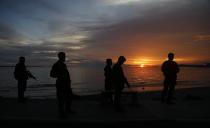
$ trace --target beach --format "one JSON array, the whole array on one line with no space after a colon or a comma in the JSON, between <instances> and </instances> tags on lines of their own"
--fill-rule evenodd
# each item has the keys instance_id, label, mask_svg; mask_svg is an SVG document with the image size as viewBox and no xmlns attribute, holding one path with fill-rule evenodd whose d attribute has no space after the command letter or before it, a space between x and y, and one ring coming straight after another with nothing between
<instances>
[{"instance_id":1,"label":"beach","mask_svg":"<svg viewBox=\"0 0 210 128\"><path fill-rule=\"evenodd\" d=\"M0 97L0 125L5 126L27 126L34 127L38 125L45 125L49 126L66 125L78 127L86 126L95 127L101 126L102 127L114 126L125 127L157 126L166 126L172 124L177 126L188 125L192 127L209 125L210 121L210 110L209 112L210 104L210 87L196 87L198 88L177 89L175 95L174 104L170 104L162 103L160 99L160 91L144 92L137 94L137 101L133 104L132 97L132 93L124 93L122 98L122 102L124 107L125 112L116 112L112 104L104 104L102 101L102 94L88 95L79 97L74 100L72 105L72 109L76 111L76 114L69 115L68 118L64 119L59 118L57 108L56 99L29 99L24 103L18 103L16 98L12 98Z\"/></svg>"}]
</instances>

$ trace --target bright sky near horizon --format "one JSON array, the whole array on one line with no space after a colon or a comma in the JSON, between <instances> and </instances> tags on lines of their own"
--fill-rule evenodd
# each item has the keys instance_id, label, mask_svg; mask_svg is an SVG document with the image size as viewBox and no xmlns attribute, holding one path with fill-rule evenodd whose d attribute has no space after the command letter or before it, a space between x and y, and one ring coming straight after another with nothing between
<instances>
[{"instance_id":1,"label":"bright sky near horizon","mask_svg":"<svg viewBox=\"0 0 210 128\"><path fill-rule=\"evenodd\" d=\"M0 0L0 65L11 64L16 64L18 56L25 56L30 63L35 65L44 64L50 64L57 59L57 52L62 51L67 53L68 62L73 63L92 63L103 62L107 58L112 58L116 60L118 56L123 55L128 59L127 64L142 64L146 65L161 64L167 57L168 52L174 52L176 60L180 63L205 63L210 62L210 0L58 0Z\"/></svg>"}]
</instances>

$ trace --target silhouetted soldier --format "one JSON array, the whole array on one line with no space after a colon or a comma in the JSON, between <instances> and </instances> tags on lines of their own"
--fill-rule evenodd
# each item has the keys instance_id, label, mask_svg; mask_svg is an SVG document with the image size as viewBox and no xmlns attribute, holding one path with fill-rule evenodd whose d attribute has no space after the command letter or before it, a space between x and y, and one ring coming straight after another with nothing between
<instances>
[{"instance_id":1,"label":"silhouetted soldier","mask_svg":"<svg viewBox=\"0 0 210 128\"><path fill-rule=\"evenodd\" d=\"M116 108L117 111L122 111L121 102L120 104L122 90L124 89L124 83L125 85L126 83L129 88L130 86L125 76L124 75L122 67L121 67L122 65L126 60L124 56L120 56L118 59L118 61L113 67L113 77L114 89L115 93L114 98L114 104Z\"/></svg>"},{"instance_id":2,"label":"silhouetted soldier","mask_svg":"<svg viewBox=\"0 0 210 128\"><path fill-rule=\"evenodd\" d=\"M112 92L111 92L113 88L112 85L113 87L112 74L112 66L111 68L112 64L112 59L106 59L106 65L104 69L105 82L105 86L106 96L107 100L111 102L112 104L113 100L112 97Z\"/></svg>"},{"instance_id":3,"label":"silhouetted soldier","mask_svg":"<svg viewBox=\"0 0 210 128\"><path fill-rule=\"evenodd\" d=\"M30 73L31 72L27 70L25 64L25 58L23 57L19 57L19 62L16 64L14 74L15 78L18 82L18 102L23 102L25 101L24 92L26 91L27 81L30 78L37 79Z\"/></svg>"},{"instance_id":4,"label":"silhouetted soldier","mask_svg":"<svg viewBox=\"0 0 210 128\"><path fill-rule=\"evenodd\" d=\"M165 78L164 81L164 87L162 93L162 101L164 102L166 99L166 102L170 104L172 99L173 93L174 92L177 78L177 73L179 72L179 68L177 63L174 60L173 62L174 56L174 54L173 53L169 53L168 56L168 60L166 61L162 64L162 68L161 68Z\"/></svg>"},{"instance_id":5,"label":"silhouetted soldier","mask_svg":"<svg viewBox=\"0 0 210 128\"><path fill-rule=\"evenodd\" d=\"M59 114L60 114L59 116L63 118L63 117L67 117L67 113L73 113L73 111L71 109L72 95L71 84L70 75L67 68L66 64L64 63L65 61L65 53L63 52L59 52L58 55L59 60L53 65L50 74L50 76L54 78L57 78L56 83L57 98L58 102Z\"/></svg>"}]
</instances>

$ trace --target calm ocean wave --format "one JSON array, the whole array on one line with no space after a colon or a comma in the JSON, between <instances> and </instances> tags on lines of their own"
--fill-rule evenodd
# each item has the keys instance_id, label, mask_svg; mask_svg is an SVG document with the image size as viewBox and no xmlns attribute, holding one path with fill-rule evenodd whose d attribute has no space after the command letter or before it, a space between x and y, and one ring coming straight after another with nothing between
<instances>
[{"instance_id":1,"label":"calm ocean wave","mask_svg":"<svg viewBox=\"0 0 210 128\"><path fill-rule=\"evenodd\" d=\"M84 95L95 94L100 93L104 88L104 77L103 66L93 67L75 66L69 67L69 70L71 75L73 92L80 95ZM160 67L146 67L142 68L138 67L133 67L125 66L124 71L132 87L140 92L145 91L160 90L162 87L163 76L160 70ZM40 98L54 98L56 90L55 89L55 79L50 78L49 74L50 70L50 67L30 67L29 70L37 77L38 81L32 79L28 80L28 84L26 94L26 96ZM181 71L178 75L178 80L177 88L184 88L204 86L210 86L210 68L199 68L181 67ZM17 82L13 76L13 72L14 68L10 67L1 67L0 70L1 77L0 78L1 83L0 84L0 96L11 97L17 97Z\"/></svg>"}]
</instances>

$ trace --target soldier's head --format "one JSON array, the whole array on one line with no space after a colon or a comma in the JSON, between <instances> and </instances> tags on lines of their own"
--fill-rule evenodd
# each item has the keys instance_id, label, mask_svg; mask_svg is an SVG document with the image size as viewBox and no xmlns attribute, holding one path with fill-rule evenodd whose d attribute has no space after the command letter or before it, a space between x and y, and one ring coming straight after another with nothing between
<instances>
[{"instance_id":1,"label":"soldier's head","mask_svg":"<svg viewBox=\"0 0 210 128\"><path fill-rule=\"evenodd\" d=\"M174 53L169 53L168 56L168 58L171 62L174 58Z\"/></svg>"},{"instance_id":2,"label":"soldier's head","mask_svg":"<svg viewBox=\"0 0 210 128\"><path fill-rule=\"evenodd\" d=\"M19 56L19 63L25 63L25 57L21 56L20 58Z\"/></svg>"},{"instance_id":3,"label":"soldier's head","mask_svg":"<svg viewBox=\"0 0 210 128\"><path fill-rule=\"evenodd\" d=\"M63 62L65 62L65 53L63 52L59 52L58 55L59 60Z\"/></svg>"},{"instance_id":4,"label":"soldier's head","mask_svg":"<svg viewBox=\"0 0 210 128\"><path fill-rule=\"evenodd\" d=\"M126 60L126 58L124 56L120 56L118 59L118 62L121 66Z\"/></svg>"},{"instance_id":5,"label":"soldier's head","mask_svg":"<svg viewBox=\"0 0 210 128\"><path fill-rule=\"evenodd\" d=\"M112 65L112 59L106 59L106 64L108 65Z\"/></svg>"}]
</instances>

